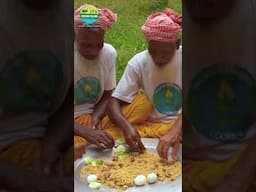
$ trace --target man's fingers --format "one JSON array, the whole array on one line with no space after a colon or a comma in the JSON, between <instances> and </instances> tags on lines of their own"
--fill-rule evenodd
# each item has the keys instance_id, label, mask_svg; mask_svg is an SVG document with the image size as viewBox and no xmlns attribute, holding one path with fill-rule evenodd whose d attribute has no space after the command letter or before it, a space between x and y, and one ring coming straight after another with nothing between
<instances>
[{"instance_id":1,"label":"man's fingers","mask_svg":"<svg viewBox=\"0 0 256 192\"><path fill-rule=\"evenodd\" d=\"M75 144L74 154L74 158L75 160L81 157L85 151L86 147L88 144Z\"/></svg>"},{"instance_id":2,"label":"man's fingers","mask_svg":"<svg viewBox=\"0 0 256 192\"><path fill-rule=\"evenodd\" d=\"M110 135L106 133L106 135L108 138L109 139L111 148L114 147L115 143L113 137Z\"/></svg>"},{"instance_id":3,"label":"man's fingers","mask_svg":"<svg viewBox=\"0 0 256 192\"><path fill-rule=\"evenodd\" d=\"M112 141L114 141L113 137L109 134L107 132L103 131L108 138Z\"/></svg>"},{"instance_id":4,"label":"man's fingers","mask_svg":"<svg viewBox=\"0 0 256 192\"><path fill-rule=\"evenodd\" d=\"M102 125L100 121L96 126L96 127L98 130L102 130Z\"/></svg>"},{"instance_id":5,"label":"man's fingers","mask_svg":"<svg viewBox=\"0 0 256 192\"><path fill-rule=\"evenodd\" d=\"M58 161L55 163L54 164L52 167L53 173L59 176L63 176L64 174L64 164L63 159L61 156Z\"/></svg>"},{"instance_id":6,"label":"man's fingers","mask_svg":"<svg viewBox=\"0 0 256 192\"><path fill-rule=\"evenodd\" d=\"M103 132L102 134L101 132L101 137L100 135L101 138L101 142L106 146L104 147L109 148L113 147L113 143L112 139L108 137L108 135Z\"/></svg>"},{"instance_id":7,"label":"man's fingers","mask_svg":"<svg viewBox=\"0 0 256 192\"><path fill-rule=\"evenodd\" d=\"M162 158L167 159L168 159L168 152L169 146L168 145L164 145L162 149L161 148L161 152Z\"/></svg>"},{"instance_id":8,"label":"man's fingers","mask_svg":"<svg viewBox=\"0 0 256 192\"><path fill-rule=\"evenodd\" d=\"M95 144L102 150L103 150L107 149L106 144L104 144L101 140L101 139L96 143Z\"/></svg>"},{"instance_id":9,"label":"man's fingers","mask_svg":"<svg viewBox=\"0 0 256 192\"><path fill-rule=\"evenodd\" d=\"M139 138L138 144L141 151L142 153L145 149L145 148L141 140Z\"/></svg>"},{"instance_id":10,"label":"man's fingers","mask_svg":"<svg viewBox=\"0 0 256 192\"><path fill-rule=\"evenodd\" d=\"M160 141L157 148L158 153L161 158L167 159L168 157L168 152L169 146L167 144Z\"/></svg>"},{"instance_id":11,"label":"man's fingers","mask_svg":"<svg viewBox=\"0 0 256 192\"><path fill-rule=\"evenodd\" d=\"M140 152L139 145L138 147L138 142L137 141L133 139L129 139L128 144L133 152Z\"/></svg>"},{"instance_id":12,"label":"man's fingers","mask_svg":"<svg viewBox=\"0 0 256 192\"><path fill-rule=\"evenodd\" d=\"M159 142L157 146L157 151L160 157L162 157L160 155L161 143Z\"/></svg>"},{"instance_id":13,"label":"man's fingers","mask_svg":"<svg viewBox=\"0 0 256 192\"><path fill-rule=\"evenodd\" d=\"M93 126L94 126L91 118L90 117L88 124L89 128L93 128Z\"/></svg>"},{"instance_id":14,"label":"man's fingers","mask_svg":"<svg viewBox=\"0 0 256 192\"><path fill-rule=\"evenodd\" d=\"M88 144L75 144L75 150L80 151L85 151L86 148Z\"/></svg>"},{"instance_id":15,"label":"man's fingers","mask_svg":"<svg viewBox=\"0 0 256 192\"><path fill-rule=\"evenodd\" d=\"M180 143L178 142L176 142L173 147L172 154L172 158L175 160L177 160L177 154L179 149Z\"/></svg>"}]
</instances>

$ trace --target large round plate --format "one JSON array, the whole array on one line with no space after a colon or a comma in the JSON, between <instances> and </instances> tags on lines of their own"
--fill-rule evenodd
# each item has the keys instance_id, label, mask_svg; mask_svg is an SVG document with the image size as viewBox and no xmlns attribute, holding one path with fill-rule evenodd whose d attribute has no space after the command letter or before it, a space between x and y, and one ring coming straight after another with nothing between
<instances>
[{"instance_id":1,"label":"large round plate","mask_svg":"<svg viewBox=\"0 0 256 192\"><path fill-rule=\"evenodd\" d=\"M113 151L104 152L100 151L94 146L91 146L87 148L86 152L82 158L75 161L74 169L75 173L74 177L74 186L75 192L93 192L97 191L106 192L117 192L117 190L109 188L104 186L99 190L93 190L89 188L87 183L85 179L80 177L80 171L84 165L84 158L87 156L91 156L95 158L106 159L111 159ZM158 191L165 192L170 192L168 191L177 192L181 192L182 190L182 178L180 175L175 181L163 183L162 182L158 182L154 184L150 185L146 185L142 187L133 187L126 190L125 192L160 192ZM156 152L156 148L158 143L158 139L155 139L143 138L142 141L146 148L150 151ZM182 160L182 156L181 147L178 153L178 160L180 161ZM170 149L168 154L171 154L172 149Z\"/></svg>"}]
</instances>

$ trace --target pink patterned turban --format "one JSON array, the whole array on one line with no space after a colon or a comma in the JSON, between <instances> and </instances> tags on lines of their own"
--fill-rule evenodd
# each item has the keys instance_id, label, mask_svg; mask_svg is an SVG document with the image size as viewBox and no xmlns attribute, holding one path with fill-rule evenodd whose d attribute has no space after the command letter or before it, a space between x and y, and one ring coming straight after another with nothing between
<instances>
[{"instance_id":1,"label":"pink patterned turban","mask_svg":"<svg viewBox=\"0 0 256 192\"><path fill-rule=\"evenodd\" d=\"M99 17L95 24L94 25L100 26L101 29L106 30L111 28L113 23L117 20L117 15L115 14L110 10L106 8L102 8L104 9L98 9L99 13ZM86 5L83 5L76 10L75 9L74 16L74 23L75 31L78 26L83 24L82 20L80 18L80 10Z\"/></svg>"},{"instance_id":2,"label":"pink patterned turban","mask_svg":"<svg viewBox=\"0 0 256 192\"><path fill-rule=\"evenodd\" d=\"M148 17L146 21L142 27L141 28L144 34L148 41L152 40L164 42L176 42L178 39L179 32L183 31L182 30L182 15L179 14L170 9L166 8L164 12L160 12L154 13Z\"/></svg>"}]
</instances>

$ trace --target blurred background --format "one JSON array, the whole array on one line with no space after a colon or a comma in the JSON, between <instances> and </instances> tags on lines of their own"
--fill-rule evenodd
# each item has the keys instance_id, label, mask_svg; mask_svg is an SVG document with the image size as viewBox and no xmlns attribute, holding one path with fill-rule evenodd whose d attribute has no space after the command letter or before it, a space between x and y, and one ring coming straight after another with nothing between
<instances>
[{"instance_id":1,"label":"blurred background","mask_svg":"<svg viewBox=\"0 0 256 192\"><path fill-rule=\"evenodd\" d=\"M117 51L117 64L116 68L117 78L117 82L119 81L128 62L135 54L145 50L147 46L146 41L140 28L145 21L148 16L153 12L162 11L167 7L172 9L180 13L182 12L182 5L181 0L103 0L75 0L74 7L75 5L75 9L86 3L91 4L97 7L102 8L109 8L118 15L118 20L113 26L112 30L107 31L105 39L105 42L113 45Z\"/></svg>"}]
</instances>

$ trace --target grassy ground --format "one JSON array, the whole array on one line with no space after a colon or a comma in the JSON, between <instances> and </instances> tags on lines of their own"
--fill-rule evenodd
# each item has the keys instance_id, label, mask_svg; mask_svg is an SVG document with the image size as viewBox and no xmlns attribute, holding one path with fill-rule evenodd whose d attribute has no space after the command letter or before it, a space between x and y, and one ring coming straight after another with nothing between
<instances>
[{"instance_id":1,"label":"grassy ground","mask_svg":"<svg viewBox=\"0 0 256 192\"><path fill-rule=\"evenodd\" d=\"M146 49L147 45L144 37L141 31L140 27L145 21L148 15L152 13L158 11L162 11L166 7L172 8L176 11L181 13L181 0L75 0L75 8L76 8L85 3L92 4L100 8L105 7L110 9L114 12L118 14L118 21L114 25L112 29L108 31L106 35L105 42L112 44L116 48L118 56L117 57L117 81L119 81L127 63L135 54L141 51Z\"/></svg>"}]
</instances>

